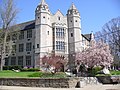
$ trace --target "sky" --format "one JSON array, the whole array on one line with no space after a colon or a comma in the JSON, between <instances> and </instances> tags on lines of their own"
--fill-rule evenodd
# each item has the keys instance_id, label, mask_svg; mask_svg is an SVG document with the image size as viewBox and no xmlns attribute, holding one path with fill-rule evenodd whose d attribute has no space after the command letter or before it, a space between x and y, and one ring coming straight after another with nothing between
<instances>
[{"instance_id":1,"label":"sky","mask_svg":"<svg viewBox=\"0 0 120 90\"><path fill-rule=\"evenodd\" d=\"M91 33L93 30L93 34L94 33L98 31L101 31L104 24L111 20L111 19L116 18L119 16L120 16L120 0L45 0L49 6L50 11L54 14L56 13L59 8L61 12L65 15L66 15L67 11L70 7L72 3L74 3L80 13L81 17L82 33L84 34ZM19 10L19 12L17 16L17 22L19 23L26 22L32 20L36 19L35 18L35 10L37 6L41 1L42 0L15 0L16 6Z\"/></svg>"}]
</instances>

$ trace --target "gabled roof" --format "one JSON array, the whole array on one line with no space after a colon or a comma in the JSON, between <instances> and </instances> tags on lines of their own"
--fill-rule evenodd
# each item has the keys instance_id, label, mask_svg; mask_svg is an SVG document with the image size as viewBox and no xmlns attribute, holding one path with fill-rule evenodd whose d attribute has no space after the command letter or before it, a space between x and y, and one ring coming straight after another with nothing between
<instances>
[{"instance_id":1,"label":"gabled roof","mask_svg":"<svg viewBox=\"0 0 120 90\"><path fill-rule=\"evenodd\" d=\"M64 16L60 10L58 8L58 11L53 15L57 15Z\"/></svg>"},{"instance_id":2,"label":"gabled roof","mask_svg":"<svg viewBox=\"0 0 120 90\"><path fill-rule=\"evenodd\" d=\"M84 38L90 42L91 40L91 35L93 34L83 34L85 35L81 34Z\"/></svg>"}]
</instances>

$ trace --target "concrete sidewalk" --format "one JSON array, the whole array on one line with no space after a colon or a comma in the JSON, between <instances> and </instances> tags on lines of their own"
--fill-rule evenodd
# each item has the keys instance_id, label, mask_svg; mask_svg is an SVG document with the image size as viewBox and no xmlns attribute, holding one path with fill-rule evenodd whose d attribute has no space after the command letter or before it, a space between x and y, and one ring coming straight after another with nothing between
<instances>
[{"instance_id":1,"label":"concrete sidewalk","mask_svg":"<svg viewBox=\"0 0 120 90\"><path fill-rule=\"evenodd\" d=\"M116 85L88 85L83 88L46 88L32 87L20 87L16 86L18 87L14 86L0 86L0 90L120 90L120 84Z\"/></svg>"}]
</instances>

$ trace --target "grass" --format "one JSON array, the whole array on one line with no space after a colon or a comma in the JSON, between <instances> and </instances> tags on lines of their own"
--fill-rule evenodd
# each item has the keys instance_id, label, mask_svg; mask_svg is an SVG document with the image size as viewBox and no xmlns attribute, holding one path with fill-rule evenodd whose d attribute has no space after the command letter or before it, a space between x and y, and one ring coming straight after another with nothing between
<instances>
[{"instance_id":1,"label":"grass","mask_svg":"<svg viewBox=\"0 0 120 90\"><path fill-rule=\"evenodd\" d=\"M120 71L117 71L113 70L115 71L110 71L110 74L105 74L107 75L103 74L98 74L95 76L109 76L116 75L120 75Z\"/></svg>"},{"instance_id":2,"label":"grass","mask_svg":"<svg viewBox=\"0 0 120 90\"><path fill-rule=\"evenodd\" d=\"M62 73L51 74L51 73L37 72L16 72L8 70L4 70L6 71L0 71L0 78L32 78L36 77L43 78L63 78L67 77L66 74L61 72Z\"/></svg>"},{"instance_id":3,"label":"grass","mask_svg":"<svg viewBox=\"0 0 120 90\"><path fill-rule=\"evenodd\" d=\"M111 73L111 75L120 75L120 71L110 71Z\"/></svg>"},{"instance_id":4,"label":"grass","mask_svg":"<svg viewBox=\"0 0 120 90\"><path fill-rule=\"evenodd\" d=\"M29 77L27 76L36 72L16 72L8 70L4 71L0 71L0 78L11 78L24 77Z\"/></svg>"}]
</instances>

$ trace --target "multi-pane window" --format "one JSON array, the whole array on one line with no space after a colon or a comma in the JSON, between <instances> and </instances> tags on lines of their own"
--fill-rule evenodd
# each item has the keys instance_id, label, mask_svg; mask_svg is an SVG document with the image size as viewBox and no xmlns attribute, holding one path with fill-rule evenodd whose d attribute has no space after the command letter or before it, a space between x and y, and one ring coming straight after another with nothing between
<instances>
[{"instance_id":1,"label":"multi-pane window","mask_svg":"<svg viewBox=\"0 0 120 90\"><path fill-rule=\"evenodd\" d=\"M16 53L16 45L12 45L12 53Z\"/></svg>"},{"instance_id":2,"label":"multi-pane window","mask_svg":"<svg viewBox=\"0 0 120 90\"><path fill-rule=\"evenodd\" d=\"M23 52L24 50L24 44L19 44L19 52Z\"/></svg>"},{"instance_id":3,"label":"multi-pane window","mask_svg":"<svg viewBox=\"0 0 120 90\"><path fill-rule=\"evenodd\" d=\"M16 33L12 35L12 41L18 40L17 39L17 34Z\"/></svg>"},{"instance_id":4,"label":"multi-pane window","mask_svg":"<svg viewBox=\"0 0 120 90\"><path fill-rule=\"evenodd\" d=\"M9 53L9 46L6 46L5 49L5 53Z\"/></svg>"},{"instance_id":5,"label":"multi-pane window","mask_svg":"<svg viewBox=\"0 0 120 90\"><path fill-rule=\"evenodd\" d=\"M5 65L8 66L9 62L9 58L5 58Z\"/></svg>"},{"instance_id":6,"label":"multi-pane window","mask_svg":"<svg viewBox=\"0 0 120 90\"><path fill-rule=\"evenodd\" d=\"M10 35L8 35L6 41L9 42L10 40Z\"/></svg>"},{"instance_id":7,"label":"multi-pane window","mask_svg":"<svg viewBox=\"0 0 120 90\"><path fill-rule=\"evenodd\" d=\"M16 65L16 57L11 57L11 65Z\"/></svg>"},{"instance_id":8,"label":"multi-pane window","mask_svg":"<svg viewBox=\"0 0 120 90\"><path fill-rule=\"evenodd\" d=\"M32 30L27 30L27 38L32 38Z\"/></svg>"},{"instance_id":9,"label":"multi-pane window","mask_svg":"<svg viewBox=\"0 0 120 90\"><path fill-rule=\"evenodd\" d=\"M60 51L64 51L65 49L65 42L61 41L56 41L56 50Z\"/></svg>"},{"instance_id":10,"label":"multi-pane window","mask_svg":"<svg viewBox=\"0 0 120 90\"><path fill-rule=\"evenodd\" d=\"M59 38L64 38L65 34L65 29L63 28L56 28L56 37Z\"/></svg>"},{"instance_id":11,"label":"multi-pane window","mask_svg":"<svg viewBox=\"0 0 120 90\"><path fill-rule=\"evenodd\" d=\"M31 41L30 43L26 43L26 51L31 51L32 45Z\"/></svg>"},{"instance_id":12,"label":"multi-pane window","mask_svg":"<svg viewBox=\"0 0 120 90\"><path fill-rule=\"evenodd\" d=\"M19 36L19 40L25 39L24 38L24 31L21 31Z\"/></svg>"},{"instance_id":13,"label":"multi-pane window","mask_svg":"<svg viewBox=\"0 0 120 90\"><path fill-rule=\"evenodd\" d=\"M18 65L23 66L23 56L18 56Z\"/></svg>"},{"instance_id":14,"label":"multi-pane window","mask_svg":"<svg viewBox=\"0 0 120 90\"><path fill-rule=\"evenodd\" d=\"M26 66L31 66L31 56L26 56Z\"/></svg>"}]
</instances>

